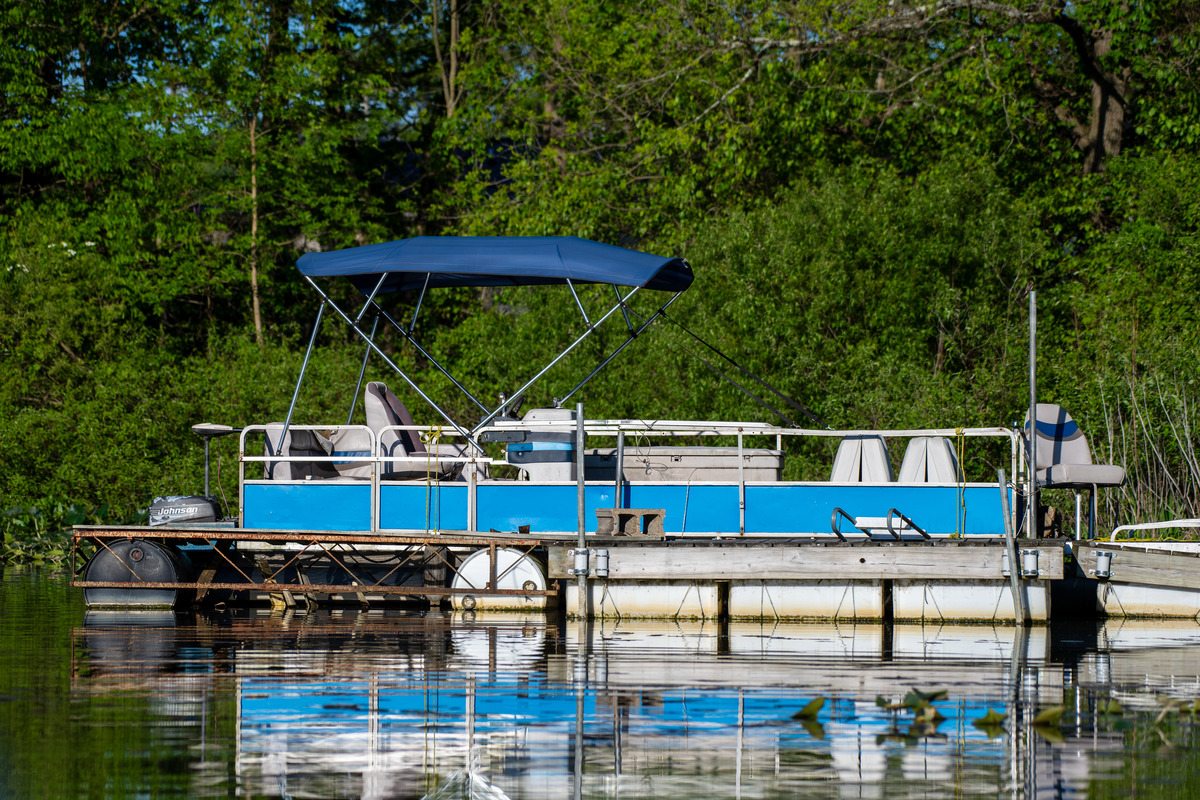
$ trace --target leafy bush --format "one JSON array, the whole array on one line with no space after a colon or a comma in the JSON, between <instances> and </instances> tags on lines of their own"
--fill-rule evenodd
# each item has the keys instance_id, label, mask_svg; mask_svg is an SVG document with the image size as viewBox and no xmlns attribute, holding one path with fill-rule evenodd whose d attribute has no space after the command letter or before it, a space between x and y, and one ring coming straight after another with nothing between
<instances>
[{"instance_id":1,"label":"leafy bush","mask_svg":"<svg viewBox=\"0 0 1200 800\"><path fill-rule=\"evenodd\" d=\"M35 506L13 507L0 512L0 533L3 543L0 549L0 559L9 562L51 563L60 564L67 560L70 549L70 537L73 526L138 520L112 520L107 506L92 509L61 499L54 499ZM144 512L139 520L145 522Z\"/></svg>"}]
</instances>

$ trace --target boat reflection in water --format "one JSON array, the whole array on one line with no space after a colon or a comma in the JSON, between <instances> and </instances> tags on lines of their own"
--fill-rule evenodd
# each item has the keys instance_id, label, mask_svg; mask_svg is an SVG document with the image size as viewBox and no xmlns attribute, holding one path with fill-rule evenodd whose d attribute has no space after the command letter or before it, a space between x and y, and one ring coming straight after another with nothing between
<instances>
[{"instance_id":1,"label":"boat reflection in water","mask_svg":"<svg viewBox=\"0 0 1200 800\"><path fill-rule=\"evenodd\" d=\"M138 689L150 693L153 720L191 762L191 794L328 797L468 797L503 798L657 796L686 797L845 797L999 795L1034 797L1088 793L1108 780L1129 780L1131 725L1188 750L1192 728L1158 713L1163 707L1179 711L1200 697L1200 627L1193 622L1088 624L1076 630L902 625L620 622L562 626L542 616L457 618L434 614L325 611L284 616L250 613L210 618L89 613L77 636L73 692L91 694Z\"/></svg>"}]
</instances>

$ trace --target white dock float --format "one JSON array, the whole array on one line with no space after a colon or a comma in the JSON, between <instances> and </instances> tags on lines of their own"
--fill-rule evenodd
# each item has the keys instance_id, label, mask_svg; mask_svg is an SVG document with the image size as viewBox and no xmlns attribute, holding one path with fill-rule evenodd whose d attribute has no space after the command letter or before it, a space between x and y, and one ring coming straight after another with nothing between
<instances>
[{"instance_id":1,"label":"white dock float","mask_svg":"<svg viewBox=\"0 0 1200 800\"><path fill-rule=\"evenodd\" d=\"M1075 545L1076 560L1086 577L1097 580L1096 596L1097 610L1111 617L1193 618L1200 614L1200 542L1086 542Z\"/></svg>"},{"instance_id":2,"label":"white dock float","mask_svg":"<svg viewBox=\"0 0 1200 800\"><path fill-rule=\"evenodd\" d=\"M951 620L969 621L1014 622L1016 617L1010 581L941 581L897 580L892 587L893 618L898 621ZM1020 583L1025 605L1031 621L1046 622L1049 618L1049 595L1047 581L1031 580Z\"/></svg>"},{"instance_id":3,"label":"white dock float","mask_svg":"<svg viewBox=\"0 0 1200 800\"><path fill-rule=\"evenodd\" d=\"M732 581L729 590L728 614L733 619L795 619L799 618L881 620L885 613L884 583L880 580L856 581L834 580L802 581L761 581Z\"/></svg>"}]
</instances>

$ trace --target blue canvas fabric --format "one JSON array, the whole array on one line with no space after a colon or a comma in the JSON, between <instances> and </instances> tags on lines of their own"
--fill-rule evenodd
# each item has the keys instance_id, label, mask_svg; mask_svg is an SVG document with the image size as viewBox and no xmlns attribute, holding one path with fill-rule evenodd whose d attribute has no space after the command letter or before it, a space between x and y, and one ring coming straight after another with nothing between
<instances>
[{"instance_id":1,"label":"blue canvas fabric","mask_svg":"<svg viewBox=\"0 0 1200 800\"><path fill-rule=\"evenodd\" d=\"M575 237L433 237L413 238L334 251L304 254L296 264L301 273L310 277L348 277L363 293L369 293L385 272L388 276L380 291L385 292L422 288L429 274L429 287L482 286L507 286L563 283L569 280L578 283L602 283L676 292L686 290L694 280L691 268L683 258L659 256Z\"/></svg>"}]
</instances>

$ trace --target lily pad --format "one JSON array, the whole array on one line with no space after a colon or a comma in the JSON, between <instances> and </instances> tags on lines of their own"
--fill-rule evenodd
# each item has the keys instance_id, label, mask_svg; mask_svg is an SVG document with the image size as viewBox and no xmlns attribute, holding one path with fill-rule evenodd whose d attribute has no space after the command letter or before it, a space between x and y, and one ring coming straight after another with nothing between
<instances>
[{"instance_id":1,"label":"lily pad","mask_svg":"<svg viewBox=\"0 0 1200 800\"><path fill-rule=\"evenodd\" d=\"M804 707L791 716L793 720L814 720L825 704L825 697L817 697L804 706Z\"/></svg>"},{"instance_id":2,"label":"lily pad","mask_svg":"<svg viewBox=\"0 0 1200 800\"><path fill-rule=\"evenodd\" d=\"M1065 706L1058 705L1046 708L1039 712L1033 719L1032 724L1037 727L1049 726L1050 727L1057 726L1060 718L1065 711Z\"/></svg>"}]
</instances>

